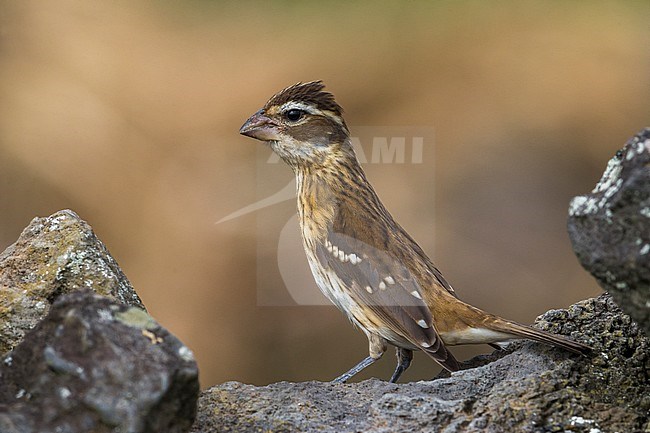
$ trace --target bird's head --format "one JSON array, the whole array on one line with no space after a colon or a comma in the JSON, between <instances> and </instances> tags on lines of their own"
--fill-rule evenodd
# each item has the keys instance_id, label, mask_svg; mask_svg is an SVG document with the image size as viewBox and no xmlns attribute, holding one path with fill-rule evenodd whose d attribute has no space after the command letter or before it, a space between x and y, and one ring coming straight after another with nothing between
<instances>
[{"instance_id":1,"label":"bird's head","mask_svg":"<svg viewBox=\"0 0 650 433\"><path fill-rule=\"evenodd\" d=\"M349 132L342 115L343 111L332 94L323 90L325 86L320 80L306 83L300 83L290 86L276 94L258 111L249 118L240 129L241 134L269 143L273 150L286 162L294 168L321 165L340 155L349 155L352 151L349 138Z\"/></svg>"}]
</instances>

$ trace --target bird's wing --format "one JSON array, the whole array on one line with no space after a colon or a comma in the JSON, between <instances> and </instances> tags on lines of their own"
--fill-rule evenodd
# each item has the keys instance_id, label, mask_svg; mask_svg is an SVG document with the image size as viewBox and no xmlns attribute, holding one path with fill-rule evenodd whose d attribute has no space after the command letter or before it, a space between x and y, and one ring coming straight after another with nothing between
<instances>
[{"instance_id":1,"label":"bird's wing","mask_svg":"<svg viewBox=\"0 0 650 433\"><path fill-rule=\"evenodd\" d=\"M368 307L395 333L423 350L449 371L459 370L458 362L446 348L435 327L431 311L422 298L422 291L416 279L405 265L388 251L377 248L360 240L342 233L330 231L324 244L320 244L315 248L319 261L330 268L350 290L350 295L355 302Z\"/></svg>"},{"instance_id":2,"label":"bird's wing","mask_svg":"<svg viewBox=\"0 0 650 433\"><path fill-rule=\"evenodd\" d=\"M443 288L452 295L457 298L458 297L451 285L446 281L441 272L437 269L417 243L403 228L396 223L394 223L399 228L398 232L401 236L404 242L408 244L410 248L412 248L416 256L423 261L426 267L431 273L438 285Z\"/></svg>"}]
</instances>

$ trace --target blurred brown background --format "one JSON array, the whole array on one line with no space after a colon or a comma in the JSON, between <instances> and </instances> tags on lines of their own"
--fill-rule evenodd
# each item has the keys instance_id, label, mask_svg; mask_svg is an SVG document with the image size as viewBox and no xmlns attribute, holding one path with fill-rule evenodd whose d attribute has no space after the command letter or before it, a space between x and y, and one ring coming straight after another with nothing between
<instances>
[{"instance_id":1,"label":"blurred brown background","mask_svg":"<svg viewBox=\"0 0 650 433\"><path fill-rule=\"evenodd\" d=\"M435 159L425 155L424 165L367 164L368 177L396 218L429 252L463 299L497 314L528 323L547 309L563 307L601 291L575 260L565 229L569 198L592 189L611 155L650 120L650 3L646 2L312 2L261 2L155 1L146 2L0 1L0 250L12 243L32 218L70 207L90 223L118 261L154 317L189 345L199 361L203 387L230 379L259 384L282 380L330 380L368 354L366 340L334 307L258 306L258 291L282 289L273 240L295 209L289 202L216 225L216 221L258 199L258 186L270 181L282 186L292 177L288 168L277 164L274 179L258 179L257 166L270 150L238 134L238 127L276 91L295 82L322 78L346 110L348 125L425 126L435 129ZM420 355L404 380L428 379L438 370L433 362ZM394 366L392 351L364 375L388 378ZM461 359L486 348L453 350ZM307 265L301 254L295 258L297 268ZM258 275L277 275L259 282Z\"/></svg>"}]
</instances>

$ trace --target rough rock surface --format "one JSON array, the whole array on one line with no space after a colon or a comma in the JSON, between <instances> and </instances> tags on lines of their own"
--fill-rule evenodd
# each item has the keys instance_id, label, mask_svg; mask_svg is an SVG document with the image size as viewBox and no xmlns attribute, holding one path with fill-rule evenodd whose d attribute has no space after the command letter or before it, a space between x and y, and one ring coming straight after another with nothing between
<instances>
[{"instance_id":1,"label":"rough rock surface","mask_svg":"<svg viewBox=\"0 0 650 433\"><path fill-rule=\"evenodd\" d=\"M571 202L569 213L568 230L575 252L583 266L595 277L603 288L612 295L618 305L638 323L648 336L650 336L650 128L646 128L629 141L609 162L606 170L598 184L590 194L576 197Z\"/></svg>"},{"instance_id":2,"label":"rough rock surface","mask_svg":"<svg viewBox=\"0 0 650 433\"><path fill-rule=\"evenodd\" d=\"M0 354L10 351L21 341L26 332L34 327L48 313L50 306L59 295L85 288L123 303L145 309L138 296L104 245L95 235L90 226L71 211L63 210L45 218L35 218L23 232L17 241L0 254Z\"/></svg>"},{"instance_id":3,"label":"rough rock surface","mask_svg":"<svg viewBox=\"0 0 650 433\"><path fill-rule=\"evenodd\" d=\"M189 349L159 325L142 309L121 304L84 290L60 297L52 306L49 314L10 354L5 356L0 367L0 433L91 432L98 433L109 432L139 433L184 432L188 430L194 418L199 387L197 366Z\"/></svg>"},{"instance_id":4,"label":"rough rock surface","mask_svg":"<svg viewBox=\"0 0 650 433\"><path fill-rule=\"evenodd\" d=\"M582 357L532 342L514 342L509 348L471 361L473 368L455 373L450 377L414 383L392 384L377 380L342 385L316 382L298 383L277 383L262 387L229 382L204 391L199 399L199 412L192 432L339 432L513 432L638 432L650 430L650 342L631 319L621 311L607 294L575 304L567 310L552 310L540 317L536 323L542 329L571 336L589 344L595 349L591 357Z\"/></svg>"}]
</instances>

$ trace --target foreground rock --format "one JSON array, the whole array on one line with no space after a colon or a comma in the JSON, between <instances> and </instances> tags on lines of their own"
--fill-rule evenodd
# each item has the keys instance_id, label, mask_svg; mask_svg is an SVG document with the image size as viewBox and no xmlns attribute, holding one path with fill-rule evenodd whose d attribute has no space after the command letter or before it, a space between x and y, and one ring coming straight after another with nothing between
<instances>
[{"instance_id":1,"label":"foreground rock","mask_svg":"<svg viewBox=\"0 0 650 433\"><path fill-rule=\"evenodd\" d=\"M111 255L89 226L71 211L61 211L49 217L34 219L15 243L0 254L0 352L4 353L0 367L0 433L104 433L187 432L194 418L199 387L197 366L190 351L172 335L156 323L146 312L139 298Z\"/></svg>"},{"instance_id":2,"label":"foreground rock","mask_svg":"<svg viewBox=\"0 0 650 433\"><path fill-rule=\"evenodd\" d=\"M26 332L34 327L48 312L51 304L60 295L85 288L125 304L145 309L138 296L102 242L96 237L91 228L72 211L64 210L46 218L35 218L23 232L17 241L0 254L0 354L10 351L21 341Z\"/></svg>"},{"instance_id":3,"label":"foreground rock","mask_svg":"<svg viewBox=\"0 0 650 433\"><path fill-rule=\"evenodd\" d=\"M485 365L455 373L450 377L425 382L394 384L373 380L345 385L315 382L301 383L276 383L262 388L231 382L204 391L200 398L195 433L222 432L382 432L544 432L548 431L595 432L632 432L649 430L650 390L650 342L606 294L599 298L583 301L566 310L549 311L536 322L540 328L572 336L592 345L595 350L593 357L580 357L532 342L517 342L508 349L471 362Z\"/></svg>"},{"instance_id":4,"label":"foreground rock","mask_svg":"<svg viewBox=\"0 0 650 433\"><path fill-rule=\"evenodd\" d=\"M117 303L109 299L83 291L64 296L54 303L48 316L5 358L0 366L0 432L7 433L87 432L170 433L187 431L193 421L199 387L197 367L190 351L172 335L160 326L142 309Z\"/></svg>"},{"instance_id":5,"label":"foreground rock","mask_svg":"<svg viewBox=\"0 0 650 433\"><path fill-rule=\"evenodd\" d=\"M568 230L575 251L582 264L614 298L624 311L644 329L645 333L650 336L650 129L645 129L632 139L610 160L601 180L590 194L576 197L571 202Z\"/></svg>"}]
</instances>

